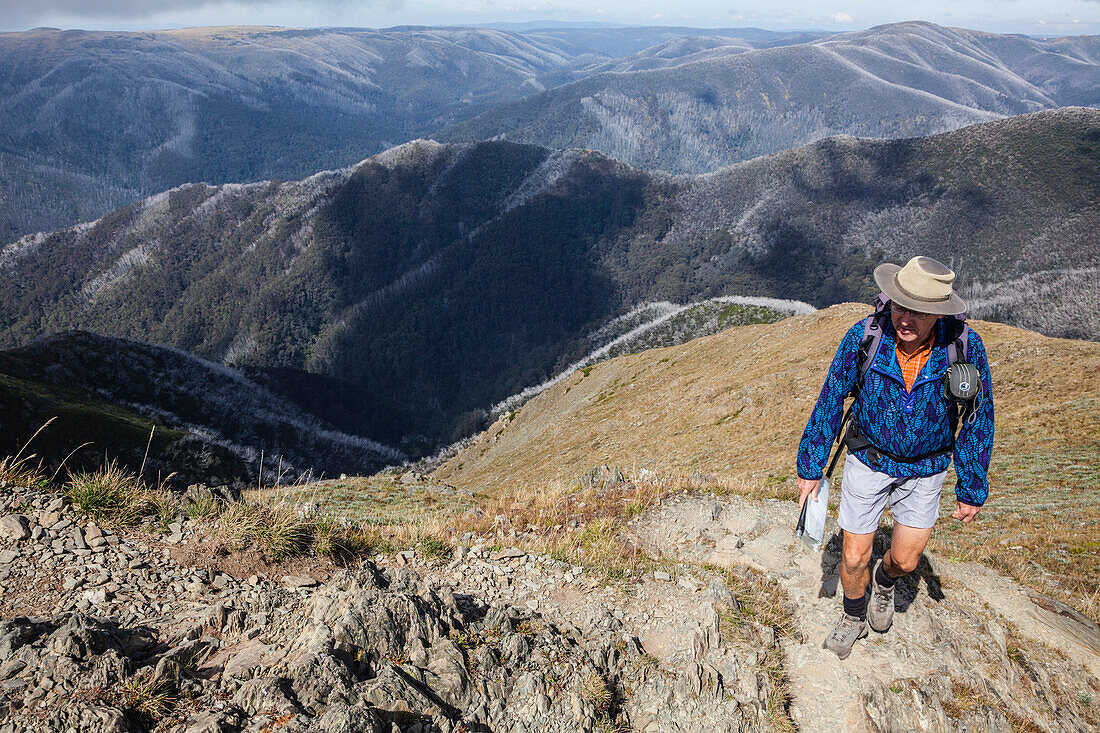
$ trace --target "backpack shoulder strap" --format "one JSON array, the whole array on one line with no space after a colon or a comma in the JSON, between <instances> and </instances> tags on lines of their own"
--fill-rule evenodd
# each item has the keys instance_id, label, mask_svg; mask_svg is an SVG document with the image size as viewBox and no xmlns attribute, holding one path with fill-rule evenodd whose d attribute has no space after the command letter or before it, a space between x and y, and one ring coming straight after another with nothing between
<instances>
[{"instance_id":1,"label":"backpack shoulder strap","mask_svg":"<svg viewBox=\"0 0 1100 733\"><path fill-rule=\"evenodd\" d=\"M948 325L946 350L949 367L961 361L968 361L969 333L969 326L964 320L953 318L956 323Z\"/></svg>"},{"instance_id":2,"label":"backpack shoulder strap","mask_svg":"<svg viewBox=\"0 0 1100 733\"><path fill-rule=\"evenodd\" d=\"M863 336L861 340L859 353L860 361L859 375L856 389L861 388L864 378L877 354L882 337L885 321L889 316L889 311L883 308L868 316L863 321Z\"/></svg>"}]
</instances>

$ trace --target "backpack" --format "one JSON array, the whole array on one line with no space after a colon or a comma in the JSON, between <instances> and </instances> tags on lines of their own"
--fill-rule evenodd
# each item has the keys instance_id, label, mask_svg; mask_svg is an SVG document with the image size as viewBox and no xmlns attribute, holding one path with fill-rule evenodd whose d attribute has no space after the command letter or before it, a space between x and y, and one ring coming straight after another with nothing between
<instances>
[{"instance_id":1,"label":"backpack","mask_svg":"<svg viewBox=\"0 0 1100 733\"><path fill-rule=\"evenodd\" d=\"M899 463L914 463L949 453L954 449L955 439L960 422L969 419L975 412L982 389L979 371L968 359L968 345L969 328L964 315L945 316L948 367L943 379L944 397L948 404L951 440L946 446L912 457L899 456L876 446L863 435L853 417L853 411L867 374L877 354L886 322L890 317L890 299L882 292L874 300L875 312L863 320L863 335L859 347L859 372L856 383L848 394L853 399L843 417L836 441L850 452L866 449L868 457L875 463L882 454ZM831 475L841 452L839 445L826 471L826 478Z\"/></svg>"}]
</instances>

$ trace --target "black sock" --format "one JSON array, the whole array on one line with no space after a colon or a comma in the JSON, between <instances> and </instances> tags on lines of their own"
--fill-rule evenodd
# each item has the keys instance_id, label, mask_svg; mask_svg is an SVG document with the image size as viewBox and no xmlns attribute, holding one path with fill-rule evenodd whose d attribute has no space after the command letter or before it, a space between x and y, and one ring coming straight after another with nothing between
<instances>
[{"instance_id":1,"label":"black sock","mask_svg":"<svg viewBox=\"0 0 1100 733\"><path fill-rule=\"evenodd\" d=\"M866 620L867 605L868 599L866 594L857 599L852 599L844 595L843 601L844 611L847 615L855 617L861 620Z\"/></svg>"},{"instance_id":2,"label":"black sock","mask_svg":"<svg viewBox=\"0 0 1100 733\"><path fill-rule=\"evenodd\" d=\"M885 563L879 563L875 575L875 582L880 586L886 588L892 588L896 582L897 578L890 576L885 570Z\"/></svg>"}]
</instances>

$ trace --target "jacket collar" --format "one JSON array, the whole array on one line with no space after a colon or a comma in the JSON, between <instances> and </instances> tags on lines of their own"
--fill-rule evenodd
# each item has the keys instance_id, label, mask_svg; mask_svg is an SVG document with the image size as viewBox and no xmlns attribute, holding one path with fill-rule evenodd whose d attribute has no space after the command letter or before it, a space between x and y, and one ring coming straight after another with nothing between
<instances>
[{"instance_id":1,"label":"jacket collar","mask_svg":"<svg viewBox=\"0 0 1100 733\"><path fill-rule=\"evenodd\" d=\"M890 319L887 317L877 353L872 366L880 371L890 375L904 383L903 378L896 354L897 342L895 330ZM943 317L937 323L933 332L933 344L926 369L930 369L932 375L940 374L947 369L947 351L945 347L946 329Z\"/></svg>"}]
</instances>

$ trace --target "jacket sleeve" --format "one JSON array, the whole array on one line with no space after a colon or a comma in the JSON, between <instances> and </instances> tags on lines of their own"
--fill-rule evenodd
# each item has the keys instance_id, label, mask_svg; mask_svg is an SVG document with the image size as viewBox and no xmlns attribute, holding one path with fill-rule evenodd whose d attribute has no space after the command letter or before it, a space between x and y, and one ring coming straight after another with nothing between
<instances>
[{"instance_id":1,"label":"jacket sleeve","mask_svg":"<svg viewBox=\"0 0 1100 733\"><path fill-rule=\"evenodd\" d=\"M976 506L984 504L988 495L988 472L994 436L994 408L992 384L987 355L979 335L971 328L968 340L968 358L978 369L982 382L980 401L971 417L963 422L955 444L954 460L957 477L956 496L960 502Z\"/></svg>"},{"instance_id":2,"label":"jacket sleeve","mask_svg":"<svg viewBox=\"0 0 1100 733\"><path fill-rule=\"evenodd\" d=\"M843 415L844 400L856 383L859 370L859 346L863 336L863 326L861 322L854 325L846 334L837 351L819 396L802 435L796 462L798 476L805 479L821 479L828 460L830 449L837 436Z\"/></svg>"}]
</instances>

